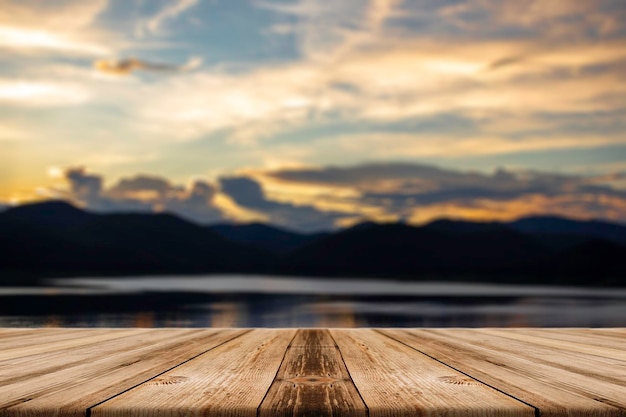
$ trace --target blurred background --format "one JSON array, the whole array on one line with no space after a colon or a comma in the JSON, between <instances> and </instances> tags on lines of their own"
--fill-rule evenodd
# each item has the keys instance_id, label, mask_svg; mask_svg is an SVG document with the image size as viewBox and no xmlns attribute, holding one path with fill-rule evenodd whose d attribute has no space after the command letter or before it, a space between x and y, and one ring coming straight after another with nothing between
<instances>
[{"instance_id":1,"label":"blurred background","mask_svg":"<svg viewBox=\"0 0 626 417\"><path fill-rule=\"evenodd\" d=\"M397 327L625 327L626 317L626 4L613 0L349 0L338 2L311 0L0 0L0 326L173 327Z\"/></svg>"}]
</instances>

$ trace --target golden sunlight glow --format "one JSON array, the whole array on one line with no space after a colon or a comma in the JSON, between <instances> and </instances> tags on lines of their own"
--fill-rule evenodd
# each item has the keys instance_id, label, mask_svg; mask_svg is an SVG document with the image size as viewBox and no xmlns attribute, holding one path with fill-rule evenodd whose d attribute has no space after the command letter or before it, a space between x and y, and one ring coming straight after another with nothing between
<instances>
[{"instance_id":1,"label":"golden sunlight glow","mask_svg":"<svg viewBox=\"0 0 626 417\"><path fill-rule=\"evenodd\" d=\"M238 205L229 197L221 193L217 193L213 200L214 205L225 213L231 219L241 223L256 222L268 222L268 216L258 212L244 208Z\"/></svg>"},{"instance_id":2,"label":"golden sunlight glow","mask_svg":"<svg viewBox=\"0 0 626 417\"><path fill-rule=\"evenodd\" d=\"M358 197L362 194L353 188L345 186L327 186L319 184L301 183L296 183L284 181L267 176L256 177L263 184L263 188L266 193L273 196L280 201L298 203L294 199L303 198L307 203L310 199L322 196L332 196L336 198L354 198Z\"/></svg>"},{"instance_id":3,"label":"golden sunlight glow","mask_svg":"<svg viewBox=\"0 0 626 417\"><path fill-rule=\"evenodd\" d=\"M60 167L56 166L53 166L48 168L48 175L52 178L56 179L60 179L64 177L64 169Z\"/></svg>"},{"instance_id":4,"label":"golden sunlight glow","mask_svg":"<svg viewBox=\"0 0 626 417\"><path fill-rule=\"evenodd\" d=\"M10 205L19 205L23 204L36 202L50 199L35 192L21 191L11 191L4 195L0 192L0 203L7 203Z\"/></svg>"},{"instance_id":5,"label":"golden sunlight glow","mask_svg":"<svg viewBox=\"0 0 626 417\"><path fill-rule=\"evenodd\" d=\"M0 101L5 101L27 105L56 105L77 104L86 101L88 97L87 93L82 89L75 85L61 84L41 82L19 81L0 81Z\"/></svg>"},{"instance_id":6,"label":"golden sunlight glow","mask_svg":"<svg viewBox=\"0 0 626 417\"><path fill-rule=\"evenodd\" d=\"M412 224L419 225L443 218L459 219L484 222L493 221L510 221L524 217L540 215L553 214L581 220L588 220L599 217L620 221L626 209L626 202L616 197L588 195L567 195L552 197L537 194L524 196L510 201L482 200L475 200L471 206L457 203L447 203L415 208L409 217L408 222ZM590 213L588 205L595 202L602 207L601 211L594 214Z\"/></svg>"},{"instance_id":7,"label":"golden sunlight glow","mask_svg":"<svg viewBox=\"0 0 626 417\"><path fill-rule=\"evenodd\" d=\"M21 82L9 83L5 82L5 83L0 84L0 99L27 100L36 97L48 95L56 92L54 86L43 84Z\"/></svg>"},{"instance_id":8,"label":"golden sunlight glow","mask_svg":"<svg viewBox=\"0 0 626 417\"><path fill-rule=\"evenodd\" d=\"M484 69L484 64L481 62L472 62L437 60L436 61L426 62L424 65L425 68L435 73L439 73L457 75L472 75Z\"/></svg>"},{"instance_id":9,"label":"golden sunlight glow","mask_svg":"<svg viewBox=\"0 0 626 417\"><path fill-rule=\"evenodd\" d=\"M55 33L39 30L27 29L5 26L0 26L0 46L13 49L27 48L37 48L57 50L62 50L68 52L73 52L97 55L103 55L109 52L101 46L73 40Z\"/></svg>"}]
</instances>

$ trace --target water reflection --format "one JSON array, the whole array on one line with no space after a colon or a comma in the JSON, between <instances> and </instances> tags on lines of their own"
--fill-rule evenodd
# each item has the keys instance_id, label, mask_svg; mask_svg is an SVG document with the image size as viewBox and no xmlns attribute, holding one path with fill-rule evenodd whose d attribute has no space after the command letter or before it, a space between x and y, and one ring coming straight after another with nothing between
<instances>
[{"instance_id":1,"label":"water reflection","mask_svg":"<svg viewBox=\"0 0 626 417\"><path fill-rule=\"evenodd\" d=\"M248 280L250 292L236 292L214 277L196 278L195 287L211 289L189 291L188 283L183 283L176 292L172 282L159 282L147 291L145 280L139 284L131 279L108 286L99 281L90 286L72 281L72 287L58 287L52 293L44 289L38 293L30 290L24 295L15 289L9 294L0 294L0 327L626 327L626 290L559 289L542 287L488 286L460 284L410 284L394 292L389 290L393 285L386 285L387 292L364 291L363 284L355 295L346 295L341 283L335 289L324 280L325 290L306 284L317 291L285 291L285 287L294 286L297 282L277 287L273 278L269 282ZM377 289L383 288L380 282L369 282Z\"/></svg>"}]
</instances>

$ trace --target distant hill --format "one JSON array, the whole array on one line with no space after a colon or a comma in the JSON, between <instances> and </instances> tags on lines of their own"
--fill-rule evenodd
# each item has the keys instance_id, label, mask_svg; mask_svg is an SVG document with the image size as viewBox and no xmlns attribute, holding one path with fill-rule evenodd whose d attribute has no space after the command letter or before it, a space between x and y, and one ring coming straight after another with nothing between
<instances>
[{"instance_id":1,"label":"distant hill","mask_svg":"<svg viewBox=\"0 0 626 417\"><path fill-rule=\"evenodd\" d=\"M529 264L547 257L550 253L543 245L531 238L502 226L480 225L470 228L465 224L460 227L461 231L443 224L416 227L399 224L357 226L318 240L294 252L288 261L289 267L296 271L310 271L315 274L336 274L357 275L364 274L405 276L403 277L477 274L501 274L515 272Z\"/></svg>"},{"instance_id":2,"label":"distant hill","mask_svg":"<svg viewBox=\"0 0 626 417\"><path fill-rule=\"evenodd\" d=\"M235 242L262 248L275 253L287 253L299 248L315 240L328 235L328 233L304 234L298 233L259 223L243 224L245 225L221 224L208 226L208 229L229 240Z\"/></svg>"},{"instance_id":3,"label":"distant hill","mask_svg":"<svg viewBox=\"0 0 626 417\"><path fill-rule=\"evenodd\" d=\"M568 241L568 236L564 234L544 236L533 233L522 233L502 223L476 223L444 220L420 227L395 224L357 226L315 241L290 255L286 267L290 272L323 275L363 276L367 275L390 276L407 279L444 279L547 284L614 285L626 286L626 246L604 239L579 235L570 236L568 244L555 245L554 236Z\"/></svg>"},{"instance_id":4,"label":"distant hill","mask_svg":"<svg viewBox=\"0 0 626 417\"><path fill-rule=\"evenodd\" d=\"M567 250L559 252L552 257L537 265L536 271L546 278L546 282L557 284L566 283L574 285L615 285L626 286L626 252L625 247L609 241L597 239L589 239Z\"/></svg>"},{"instance_id":5,"label":"distant hill","mask_svg":"<svg viewBox=\"0 0 626 417\"><path fill-rule=\"evenodd\" d=\"M305 235L261 224L200 226L170 214L97 214L84 211L63 202L48 202L10 208L0 214L0 282L22 277L202 273L229 272L359 277L380 276L411 280L436 279L504 282L626 286L626 227L603 222L583 222L558 218L529 218L510 223L483 223L443 220L419 227L402 224L386 224L366 223L333 233Z\"/></svg>"},{"instance_id":6,"label":"distant hill","mask_svg":"<svg viewBox=\"0 0 626 417\"><path fill-rule=\"evenodd\" d=\"M6 222L18 222L48 229L62 230L63 228L76 226L95 217L93 214L84 211L64 201L49 201L44 203L28 204L10 208L3 213L1 219Z\"/></svg>"},{"instance_id":7,"label":"distant hill","mask_svg":"<svg viewBox=\"0 0 626 417\"><path fill-rule=\"evenodd\" d=\"M529 217L506 224L510 227L518 231L525 233L533 234L537 236L562 236L590 238L595 238L609 241L623 245L626 245L626 226L594 220L595 221L580 221L559 217L550 216L552 217Z\"/></svg>"},{"instance_id":8,"label":"distant hill","mask_svg":"<svg viewBox=\"0 0 626 417\"><path fill-rule=\"evenodd\" d=\"M254 272L267 269L273 262L268 254L261 250L234 243L204 228L169 214L109 214L103 215L84 212L66 203L52 202L15 207L0 214L0 242L1 270L49 275L109 274L180 272L184 273L225 271Z\"/></svg>"}]
</instances>

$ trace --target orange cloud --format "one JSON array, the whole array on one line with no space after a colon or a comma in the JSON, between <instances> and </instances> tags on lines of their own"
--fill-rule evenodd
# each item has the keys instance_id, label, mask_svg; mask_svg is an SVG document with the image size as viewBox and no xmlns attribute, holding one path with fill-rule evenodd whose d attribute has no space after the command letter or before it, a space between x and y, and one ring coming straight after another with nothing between
<instances>
[{"instance_id":1,"label":"orange cloud","mask_svg":"<svg viewBox=\"0 0 626 417\"><path fill-rule=\"evenodd\" d=\"M189 71L198 68L202 63L201 59L197 58L190 59L186 64L179 66L174 65L153 63L135 58L127 58L129 59L115 60L98 60L94 61L94 68L101 72L114 75L128 75L137 70L141 70L157 72L168 72Z\"/></svg>"}]
</instances>

